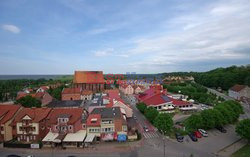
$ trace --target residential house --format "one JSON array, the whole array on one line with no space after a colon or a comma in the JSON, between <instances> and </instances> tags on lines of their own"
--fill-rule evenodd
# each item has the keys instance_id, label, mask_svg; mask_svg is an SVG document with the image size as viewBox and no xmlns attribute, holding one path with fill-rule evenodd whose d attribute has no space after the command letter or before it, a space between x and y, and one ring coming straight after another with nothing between
<instances>
[{"instance_id":1,"label":"residential house","mask_svg":"<svg viewBox=\"0 0 250 157\"><path fill-rule=\"evenodd\" d=\"M132 95L134 92L134 87L133 89L132 85L128 84L123 84L119 86L119 90L126 95Z\"/></svg>"},{"instance_id":2,"label":"residential house","mask_svg":"<svg viewBox=\"0 0 250 157\"><path fill-rule=\"evenodd\" d=\"M21 106L20 105L10 104L0 104L0 125L1 129L0 138L0 142L12 140L13 138L13 133L12 135L13 130L11 124L15 117L20 111L21 110Z\"/></svg>"},{"instance_id":3,"label":"residential house","mask_svg":"<svg viewBox=\"0 0 250 157\"><path fill-rule=\"evenodd\" d=\"M250 88L246 85L239 85L237 84L235 85L228 90L228 92L229 96L237 100L241 100L246 98L250 98Z\"/></svg>"},{"instance_id":4,"label":"residential house","mask_svg":"<svg viewBox=\"0 0 250 157\"><path fill-rule=\"evenodd\" d=\"M145 89L145 87L140 85L135 85L133 86L134 90L134 94L136 94L143 93Z\"/></svg>"},{"instance_id":5,"label":"residential house","mask_svg":"<svg viewBox=\"0 0 250 157\"><path fill-rule=\"evenodd\" d=\"M29 95L33 97L34 98L39 99L37 100L41 101L42 106L44 106L50 103L53 99L53 98L49 93L45 91L45 92L28 93L22 92L18 92L16 99L17 100L21 98Z\"/></svg>"},{"instance_id":6,"label":"residential house","mask_svg":"<svg viewBox=\"0 0 250 157\"><path fill-rule=\"evenodd\" d=\"M103 73L102 71L75 71L74 77L73 81L75 89L76 88L80 88L82 90L90 90L94 92L100 92L104 90L104 86L105 82L104 78Z\"/></svg>"},{"instance_id":7,"label":"residential house","mask_svg":"<svg viewBox=\"0 0 250 157\"><path fill-rule=\"evenodd\" d=\"M101 134L101 115L99 114L90 114L87 119L87 124L86 122L87 130L87 135L93 135L99 138L100 138Z\"/></svg>"},{"instance_id":8,"label":"residential house","mask_svg":"<svg viewBox=\"0 0 250 157\"><path fill-rule=\"evenodd\" d=\"M46 145L54 143L60 143L65 145L66 146L81 146L86 136L86 124L81 123L83 122L83 116L85 119L85 116L82 108L54 108L50 113L47 118L48 124L48 128L50 128L50 132L44 137L42 141Z\"/></svg>"},{"instance_id":9,"label":"residential house","mask_svg":"<svg viewBox=\"0 0 250 157\"><path fill-rule=\"evenodd\" d=\"M61 100L81 100L81 89L79 88L64 88L61 95Z\"/></svg>"},{"instance_id":10,"label":"residential house","mask_svg":"<svg viewBox=\"0 0 250 157\"><path fill-rule=\"evenodd\" d=\"M14 130L16 134L17 140L23 142L36 142L43 139L44 137L48 132L47 123L46 118L49 114L51 110L50 108L24 108L24 109L20 111L14 119L12 126L16 126L16 130Z\"/></svg>"},{"instance_id":11,"label":"residential house","mask_svg":"<svg viewBox=\"0 0 250 157\"><path fill-rule=\"evenodd\" d=\"M48 86L40 86L42 87L38 88L36 92L44 92L48 90L49 90L50 87Z\"/></svg>"},{"instance_id":12,"label":"residential house","mask_svg":"<svg viewBox=\"0 0 250 157\"><path fill-rule=\"evenodd\" d=\"M120 135L127 135L127 129L128 131L127 125L126 116L122 114L121 109L118 107L113 107L111 108L96 108L92 111L90 115L93 114L97 115L101 115L100 130L100 132L101 140L105 141L114 140Z\"/></svg>"}]
</instances>

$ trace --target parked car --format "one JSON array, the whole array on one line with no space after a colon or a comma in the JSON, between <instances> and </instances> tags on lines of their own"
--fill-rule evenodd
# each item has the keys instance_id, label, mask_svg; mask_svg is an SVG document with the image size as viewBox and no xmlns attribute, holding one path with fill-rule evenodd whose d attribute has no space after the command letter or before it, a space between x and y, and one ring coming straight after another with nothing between
<instances>
[{"instance_id":1,"label":"parked car","mask_svg":"<svg viewBox=\"0 0 250 157\"><path fill-rule=\"evenodd\" d=\"M184 138L185 137L181 135L181 134L177 132L175 133L177 141L179 142L183 142Z\"/></svg>"},{"instance_id":2,"label":"parked car","mask_svg":"<svg viewBox=\"0 0 250 157\"><path fill-rule=\"evenodd\" d=\"M137 120L137 118L138 117L134 116L134 119Z\"/></svg>"},{"instance_id":3,"label":"parked car","mask_svg":"<svg viewBox=\"0 0 250 157\"><path fill-rule=\"evenodd\" d=\"M201 138L202 136L200 132L199 131L195 131L194 134L196 138Z\"/></svg>"},{"instance_id":4,"label":"parked car","mask_svg":"<svg viewBox=\"0 0 250 157\"><path fill-rule=\"evenodd\" d=\"M227 130L221 126L217 126L216 129L223 133L227 133Z\"/></svg>"},{"instance_id":5,"label":"parked car","mask_svg":"<svg viewBox=\"0 0 250 157\"><path fill-rule=\"evenodd\" d=\"M198 130L203 137L208 137L208 133L204 130L202 129L198 129Z\"/></svg>"},{"instance_id":6,"label":"parked car","mask_svg":"<svg viewBox=\"0 0 250 157\"><path fill-rule=\"evenodd\" d=\"M192 133L188 134L188 135L192 141L197 142L198 140L194 134Z\"/></svg>"},{"instance_id":7,"label":"parked car","mask_svg":"<svg viewBox=\"0 0 250 157\"><path fill-rule=\"evenodd\" d=\"M146 127L148 126L144 126L143 128L145 132L148 132L150 130Z\"/></svg>"}]
</instances>

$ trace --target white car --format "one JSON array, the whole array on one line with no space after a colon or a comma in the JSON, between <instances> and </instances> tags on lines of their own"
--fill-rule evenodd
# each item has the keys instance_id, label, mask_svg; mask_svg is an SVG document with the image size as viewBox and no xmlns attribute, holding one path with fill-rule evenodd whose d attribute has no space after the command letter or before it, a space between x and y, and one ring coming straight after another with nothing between
<instances>
[{"instance_id":1,"label":"white car","mask_svg":"<svg viewBox=\"0 0 250 157\"><path fill-rule=\"evenodd\" d=\"M208 137L208 133L204 130L202 129L198 129L198 130L201 134L203 137Z\"/></svg>"}]
</instances>

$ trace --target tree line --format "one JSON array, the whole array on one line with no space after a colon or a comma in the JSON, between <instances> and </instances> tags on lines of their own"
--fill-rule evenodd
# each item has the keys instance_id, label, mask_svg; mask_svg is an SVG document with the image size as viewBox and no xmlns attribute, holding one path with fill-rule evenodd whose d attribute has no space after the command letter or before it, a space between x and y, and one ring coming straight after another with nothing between
<instances>
[{"instance_id":1,"label":"tree line","mask_svg":"<svg viewBox=\"0 0 250 157\"><path fill-rule=\"evenodd\" d=\"M236 84L242 84L250 86L250 65L245 65L247 66L232 66L225 68L218 68L205 72L180 72L164 73L164 76L182 76L180 77L187 76L193 76L196 82L202 85L212 88L216 88L220 87L224 90L227 90Z\"/></svg>"},{"instance_id":2,"label":"tree line","mask_svg":"<svg viewBox=\"0 0 250 157\"><path fill-rule=\"evenodd\" d=\"M202 111L199 113L193 114L185 120L184 124L187 131L192 131L196 130L200 128L206 129L210 129L227 124L231 124L237 122L240 115L244 113L243 110L242 106L238 102L230 100L231 101L225 101L221 103L216 105L213 109L210 109Z\"/></svg>"}]
</instances>

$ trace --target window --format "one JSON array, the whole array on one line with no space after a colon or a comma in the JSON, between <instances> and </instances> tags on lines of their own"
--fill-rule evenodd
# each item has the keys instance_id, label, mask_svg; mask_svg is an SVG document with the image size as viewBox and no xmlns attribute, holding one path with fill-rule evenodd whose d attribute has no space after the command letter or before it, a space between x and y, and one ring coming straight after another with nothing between
<instances>
[{"instance_id":1,"label":"window","mask_svg":"<svg viewBox=\"0 0 250 157\"><path fill-rule=\"evenodd\" d=\"M1 127L1 131L4 131L4 127L2 125Z\"/></svg>"}]
</instances>

